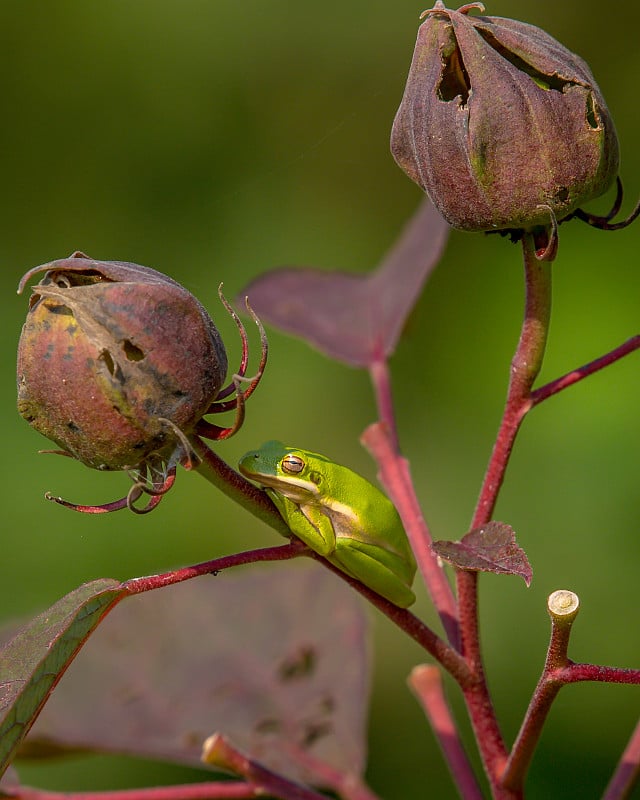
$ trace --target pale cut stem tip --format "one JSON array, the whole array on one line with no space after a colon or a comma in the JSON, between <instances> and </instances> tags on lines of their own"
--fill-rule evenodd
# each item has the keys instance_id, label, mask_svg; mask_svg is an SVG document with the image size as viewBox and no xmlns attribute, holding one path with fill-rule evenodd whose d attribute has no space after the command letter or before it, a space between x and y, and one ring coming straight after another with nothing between
<instances>
[{"instance_id":1,"label":"pale cut stem tip","mask_svg":"<svg viewBox=\"0 0 640 800\"><path fill-rule=\"evenodd\" d=\"M579 597L574 592L567 590L557 590L550 595L547 602L549 614L555 622L573 622L579 611Z\"/></svg>"}]
</instances>

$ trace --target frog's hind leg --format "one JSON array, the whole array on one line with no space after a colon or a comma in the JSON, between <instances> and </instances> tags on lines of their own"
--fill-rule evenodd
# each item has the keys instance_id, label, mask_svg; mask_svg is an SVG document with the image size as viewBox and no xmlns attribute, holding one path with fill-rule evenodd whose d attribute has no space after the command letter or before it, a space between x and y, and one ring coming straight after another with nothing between
<instances>
[{"instance_id":1,"label":"frog's hind leg","mask_svg":"<svg viewBox=\"0 0 640 800\"><path fill-rule=\"evenodd\" d=\"M328 559L345 572L358 580L399 607L405 608L411 605L415 600L415 595L402 574L404 570L394 569L394 566L404 568L404 564L387 551L381 548L351 540L347 547L342 546Z\"/></svg>"}]
</instances>

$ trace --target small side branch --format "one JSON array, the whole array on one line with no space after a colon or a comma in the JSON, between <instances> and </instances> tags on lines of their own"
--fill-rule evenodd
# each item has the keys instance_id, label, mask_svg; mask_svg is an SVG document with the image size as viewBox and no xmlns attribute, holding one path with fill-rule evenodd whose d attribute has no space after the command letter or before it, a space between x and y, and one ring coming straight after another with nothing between
<instances>
[{"instance_id":1,"label":"small side branch","mask_svg":"<svg viewBox=\"0 0 640 800\"><path fill-rule=\"evenodd\" d=\"M462 743L446 699L440 670L432 665L420 665L413 669L408 680L410 686L423 708L445 757L452 777L463 800L482 800L482 795Z\"/></svg>"},{"instance_id":2,"label":"small side branch","mask_svg":"<svg viewBox=\"0 0 640 800\"><path fill-rule=\"evenodd\" d=\"M258 788L260 796L269 795L286 800L326 800L325 796L307 787L289 780L283 776L273 772L263 765L249 757L237 749L221 734L217 733L208 738L204 744L202 760L206 763L234 773L240 775Z\"/></svg>"},{"instance_id":3,"label":"small side branch","mask_svg":"<svg viewBox=\"0 0 640 800\"><path fill-rule=\"evenodd\" d=\"M225 569L237 566L258 562L286 560L310 553L307 546L297 539L293 539L290 543L278 546L247 551L225 556L195 565L160 574L130 579L122 584L129 594L136 594L171 585L207 574L216 574Z\"/></svg>"},{"instance_id":4,"label":"small side branch","mask_svg":"<svg viewBox=\"0 0 640 800\"><path fill-rule=\"evenodd\" d=\"M600 682L635 685L640 685L640 670L635 669L611 667L586 663L576 663L572 662L562 670L558 672L556 677L564 684L584 682Z\"/></svg>"},{"instance_id":5,"label":"small side branch","mask_svg":"<svg viewBox=\"0 0 640 800\"><path fill-rule=\"evenodd\" d=\"M359 775L337 769L328 763L316 758L309 750L299 745L289 742L285 749L296 763L304 767L313 778L312 783L331 790L343 800L381 800Z\"/></svg>"},{"instance_id":6,"label":"small side branch","mask_svg":"<svg viewBox=\"0 0 640 800\"><path fill-rule=\"evenodd\" d=\"M510 789L522 791L528 769L553 702L564 683L558 673L569 665L568 650L571 628L579 610L579 599L573 592L562 590L552 593L548 599L548 611L551 618L551 635L545 665L502 776L502 784Z\"/></svg>"},{"instance_id":7,"label":"small side branch","mask_svg":"<svg viewBox=\"0 0 640 800\"><path fill-rule=\"evenodd\" d=\"M532 406L537 405L552 396L569 387L574 385L587 377L612 364L640 348L640 334L632 337L610 352L554 380L532 392L531 396Z\"/></svg>"},{"instance_id":8,"label":"small side branch","mask_svg":"<svg viewBox=\"0 0 640 800\"><path fill-rule=\"evenodd\" d=\"M549 596L548 607L552 622L551 637L544 669L531 701L502 777L503 785L512 789L521 790L536 747L553 702L562 687L571 683L590 681L640 685L640 670L626 669L589 664L574 663L568 657L568 648L571 628L579 609L579 599L572 591L560 590ZM624 757L614 779L619 786L631 785L640 768L640 726L629 745L631 765L624 768ZM624 797L623 793L607 795L609 800L617 800Z\"/></svg>"},{"instance_id":9,"label":"small side branch","mask_svg":"<svg viewBox=\"0 0 640 800\"><path fill-rule=\"evenodd\" d=\"M640 721L639 721L623 753L619 763L604 793L602 800L623 800L627 798L640 777Z\"/></svg>"}]
</instances>

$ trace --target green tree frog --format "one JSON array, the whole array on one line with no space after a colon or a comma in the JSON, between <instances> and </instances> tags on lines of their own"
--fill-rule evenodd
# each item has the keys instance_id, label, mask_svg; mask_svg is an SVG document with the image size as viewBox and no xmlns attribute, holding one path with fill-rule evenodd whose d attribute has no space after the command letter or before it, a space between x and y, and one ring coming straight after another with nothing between
<instances>
[{"instance_id":1,"label":"green tree frog","mask_svg":"<svg viewBox=\"0 0 640 800\"><path fill-rule=\"evenodd\" d=\"M416 569L416 563L397 511L385 495L361 476L319 454L286 446L278 441L268 441L260 449L249 451L240 459L239 469L242 474L263 486L293 533L310 547L340 569L400 607L410 606L416 598L411 588Z\"/></svg>"}]
</instances>

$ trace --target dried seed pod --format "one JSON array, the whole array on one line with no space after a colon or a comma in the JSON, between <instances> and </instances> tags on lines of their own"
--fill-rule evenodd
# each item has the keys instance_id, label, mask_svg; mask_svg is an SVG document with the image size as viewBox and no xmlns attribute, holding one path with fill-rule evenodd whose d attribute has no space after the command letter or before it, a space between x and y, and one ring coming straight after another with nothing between
<instances>
[{"instance_id":1,"label":"dried seed pod","mask_svg":"<svg viewBox=\"0 0 640 800\"><path fill-rule=\"evenodd\" d=\"M391 137L391 149L396 162L426 193L451 225L470 231L551 229L552 225L574 214L581 204L604 193L616 179L620 154L614 125L600 91L586 63L539 28L518 21L488 16L469 16L471 10L485 11L481 3L470 3L453 12L438 0L420 28L403 98L396 116Z\"/></svg>"},{"instance_id":2,"label":"dried seed pod","mask_svg":"<svg viewBox=\"0 0 640 800\"><path fill-rule=\"evenodd\" d=\"M239 389L245 374L248 354L245 328L224 300L242 335L243 354L239 372L228 387L221 389L227 372L227 355L217 328L200 302L177 282L150 268L123 262L96 261L80 253L34 268L22 278L19 292L36 273L46 273L34 288L18 348L18 411L34 428L61 447L61 452L99 470L133 470L135 483L127 498L104 506L78 506L60 501L77 510L99 512L132 505L144 493L151 495L150 509L174 481L176 464L191 466L190 436L195 433L210 438L226 438L239 428L244 416L244 402L258 384L266 361L266 341L263 333L263 353L259 372L244 392ZM205 414L236 409L236 423L230 428L220 428L202 419ZM233 393L233 400L214 402Z\"/></svg>"},{"instance_id":3,"label":"dried seed pod","mask_svg":"<svg viewBox=\"0 0 640 800\"><path fill-rule=\"evenodd\" d=\"M227 356L218 331L204 308L186 289L160 273L134 264L95 261L78 255L44 265L45 275L34 289L18 349L18 409L31 425L77 459L96 469L118 470L135 468L153 452L169 460L177 445L175 428L188 435L219 392L227 372Z\"/></svg>"}]
</instances>

